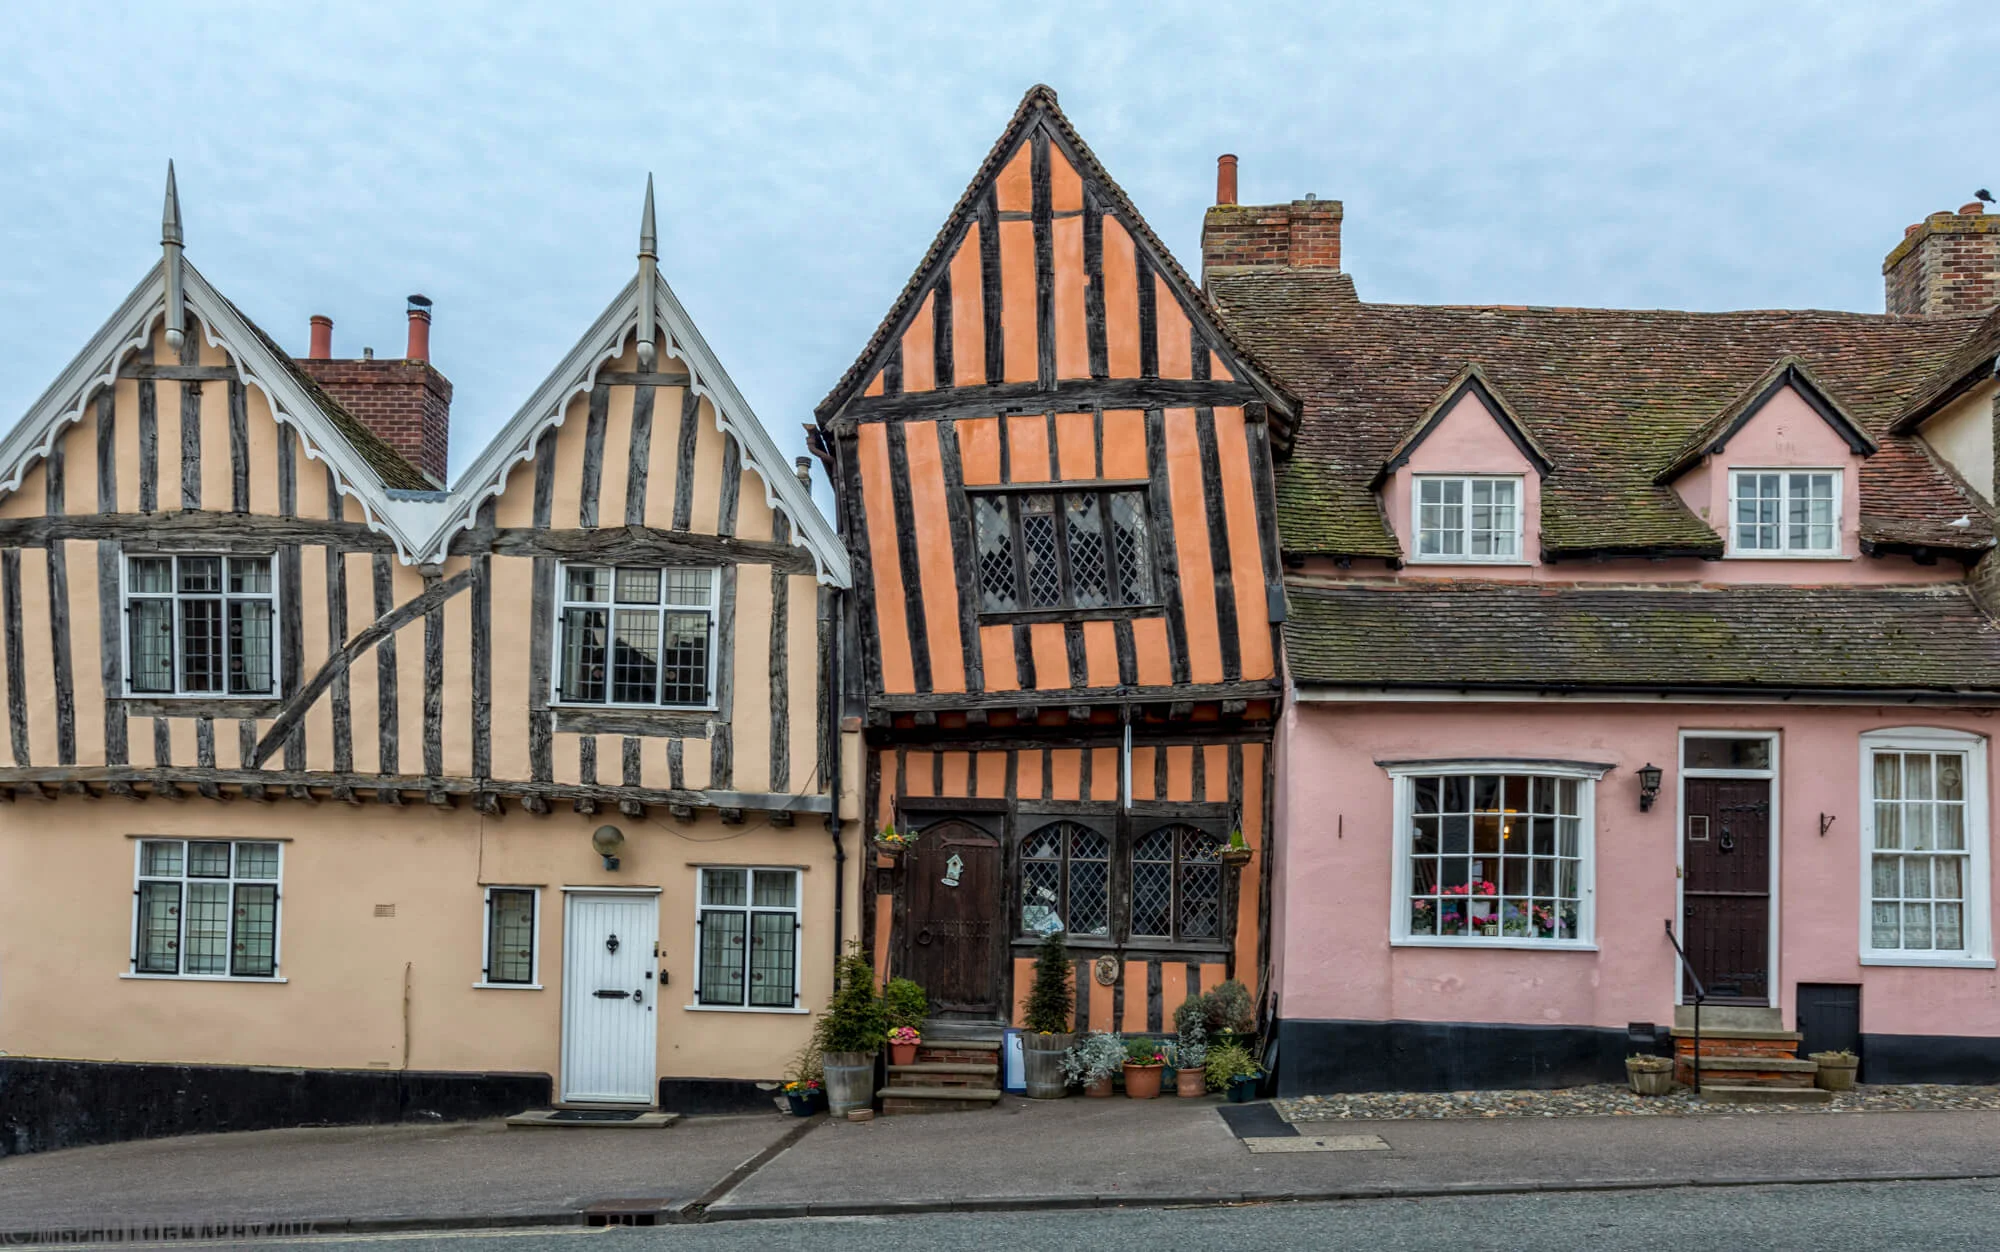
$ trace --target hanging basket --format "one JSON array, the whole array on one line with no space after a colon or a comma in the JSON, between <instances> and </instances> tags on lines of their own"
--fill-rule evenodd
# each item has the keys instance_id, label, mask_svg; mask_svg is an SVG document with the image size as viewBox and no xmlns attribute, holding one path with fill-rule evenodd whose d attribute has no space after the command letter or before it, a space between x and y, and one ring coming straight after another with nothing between
<instances>
[{"instance_id":1,"label":"hanging basket","mask_svg":"<svg viewBox=\"0 0 2000 1252\"><path fill-rule=\"evenodd\" d=\"M1246 847L1230 847L1222 850L1219 855L1222 862L1227 866L1239 867L1248 863L1252 857L1252 850Z\"/></svg>"}]
</instances>

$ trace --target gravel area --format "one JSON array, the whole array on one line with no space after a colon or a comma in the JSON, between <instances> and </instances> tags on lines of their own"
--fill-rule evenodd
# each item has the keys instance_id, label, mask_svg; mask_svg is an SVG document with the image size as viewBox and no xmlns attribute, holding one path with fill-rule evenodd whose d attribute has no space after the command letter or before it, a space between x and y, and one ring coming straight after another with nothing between
<instances>
[{"instance_id":1,"label":"gravel area","mask_svg":"<svg viewBox=\"0 0 2000 1252\"><path fill-rule=\"evenodd\" d=\"M1606 1084L1554 1090L1514 1090L1463 1092L1354 1093L1273 1100L1283 1118L1293 1122L1470 1118L1870 1112L1924 1110L2000 1110L2000 1087L1939 1085L1862 1085L1852 1092L1835 1093L1830 1102L1810 1105L1750 1105L1703 1102L1684 1086L1664 1097L1638 1097L1625 1086Z\"/></svg>"}]
</instances>

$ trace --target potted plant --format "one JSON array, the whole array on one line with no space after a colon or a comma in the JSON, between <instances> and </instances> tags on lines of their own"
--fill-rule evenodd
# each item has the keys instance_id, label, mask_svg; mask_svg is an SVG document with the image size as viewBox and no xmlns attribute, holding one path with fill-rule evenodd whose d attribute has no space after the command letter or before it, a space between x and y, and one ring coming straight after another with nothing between
<instances>
[{"instance_id":1,"label":"potted plant","mask_svg":"<svg viewBox=\"0 0 2000 1252\"><path fill-rule=\"evenodd\" d=\"M811 1041L795 1055L782 1084L781 1091L791 1115L798 1117L808 1117L826 1105L821 1055L816 1041Z\"/></svg>"},{"instance_id":2,"label":"potted plant","mask_svg":"<svg viewBox=\"0 0 2000 1252\"><path fill-rule=\"evenodd\" d=\"M1185 1001L1175 1013L1176 1037L1175 1054L1177 1095L1184 1098L1198 1098L1205 1094L1207 1048L1206 1003L1197 995Z\"/></svg>"},{"instance_id":3,"label":"potted plant","mask_svg":"<svg viewBox=\"0 0 2000 1252\"><path fill-rule=\"evenodd\" d=\"M923 1026L928 1017L929 1003L924 989L910 978L890 978L883 988L882 999L886 1024L889 1029L888 1041L891 1066L905 1066L914 1064Z\"/></svg>"},{"instance_id":4,"label":"potted plant","mask_svg":"<svg viewBox=\"0 0 2000 1252\"><path fill-rule=\"evenodd\" d=\"M1231 1103L1244 1103L1253 1097L1263 1072L1246 1048L1235 1042L1212 1047L1208 1050L1205 1071L1206 1084L1210 1090L1224 1091Z\"/></svg>"},{"instance_id":5,"label":"potted plant","mask_svg":"<svg viewBox=\"0 0 2000 1252\"><path fill-rule=\"evenodd\" d=\"M1134 1099L1155 1099L1160 1093L1165 1056L1158 1044L1146 1039L1134 1039L1127 1042L1122 1066L1127 1096Z\"/></svg>"},{"instance_id":6,"label":"potted plant","mask_svg":"<svg viewBox=\"0 0 2000 1252\"><path fill-rule=\"evenodd\" d=\"M887 1042L891 1065L897 1067L915 1065L921 1036L914 1027L902 1026L892 1028L888 1031Z\"/></svg>"},{"instance_id":7,"label":"potted plant","mask_svg":"<svg viewBox=\"0 0 2000 1252\"><path fill-rule=\"evenodd\" d=\"M815 1025L830 1108L836 1116L872 1107L876 1057L887 1036L886 1010L874 991L874 973L858 942L851 942L838 965L836 991Z\"/></svg>"},{"instance_id":8,"label":"potted plant","mask_svg":"<svg viewBox=\"0 0 2000 1252\"><path fill-rule=\"evenodd\" d=\"M898 858L916 842L916 834L906 829L899 829L892 823L887 823L871 838L872 845L877 852L885 855Z\"/></svg>"},{"instance_id":9,"label":"potted plant","mask_svg":"<svg viewBox=\"0 0 2000 1252\"><path fill-rule=\"evenodd\" d=\"M1023 1008L1023 1054L1026 1095L1034 1099L1060 1099L1068 1089L1064 1071L1064 1058L1076 1041L1070 1028L1074 1001L1070 960L1061 931L1045 936L1037 952L1033 981Z\"/></svg>"},{"instance_id":10,"label":"potted plant","mask_svg":"<svg viewBox=\"0 0 2000 1252\"><path fill-rule=\"evenodd\" d=\"M1126 1054L1123 1040L1118 1034L1106 1032L1087 1032L1063 1056L1062 1069L1067 1080L1084 1088L1086 1096L1108 1099L1113 1093L1112 1080L1124 1064Z\"/></svg>"},{"instance_id":11,"label":"potted plant","mask_svg":"<svg viewBox=\"0 0 2000 1252\"><path fill-rule=\"evenodd\" d=\"M1634 1054L1628 1057L1626 1063L1629 1084L1634 1093L1641 1096L1660 1096L1670 1094L1674 1086L1674 1059L1667 1057Z\"/></svg>"},{"instance_id":12,"label":"potted plant","mask_svg":"<svg viewBox=\"0 0 2000 1252\"><path fill-rule=\"evenodd\" d=\"M1810 1053L1808 1057L1819 1065L1814 1079L1817 1087L1830 1091L1851 1091L1855 1087L1859 1058L1854 1052L1843 1050Z\"/></svg>"},{"instance_id":13,"label":"potted plant","mask_svg":"<svg viewBox=\"0 0 2000 1252\"><path fill-rule=\"evenodd\" d=\"M1209 1042L1213 1044L1233 1043L1246 1044L1254 1036L1255 1024L1252 998L1245 984L1236 979L1228 979L1201 995L1205 1007L1205 1023Z\"/></svg>"},{"instance_id":14,"label":"potted plant","mask_svg":"<svg viewBox=\"0 0 2000 1252\"><path fill-rule=\"evenodd\" d=\"M1252 852L1244 838L1240 827L1232 829L1227 846L1220 852L1220 858L1225 865L1238 866L1246 864L1251 858Z\"/></svg>"}]
</instances>

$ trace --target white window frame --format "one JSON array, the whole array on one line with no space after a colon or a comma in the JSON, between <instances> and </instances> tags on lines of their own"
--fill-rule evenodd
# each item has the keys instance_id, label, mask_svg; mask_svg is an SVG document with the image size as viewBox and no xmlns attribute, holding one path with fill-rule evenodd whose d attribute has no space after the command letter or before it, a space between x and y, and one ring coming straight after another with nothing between
<instances>
[{"instance_id":1,"label":"white window frame","mask_svg":"<svg viewBox=\"0 0 2000 1252\"><path fill-rule=\"evenodd\" d=\"M1844 533L1844 469L1831 466L1735 466L1728 469L1727 508L1725 522L1726 556L1733 559L1846 560ZM1737 513L1739 498L1739 482L1745 476L1775 475L1783 477L1779 499L1781 514L1789 507L1790 475L1832 475L1832 547L1825 549L1790 546L1789 523L1781 517L1778 526L1780 545L1774 548L1744 548L1739 543Z\"/></svg>"},{"instance_id":2,"label":"white window frame","mask_svg":"<svg viewBox=\"0 0 2000 1252\"><path fill-rule=\"evenodd\" d=\"M283 631L278 562L275 553L237 553L206 551L127 552L119 565L119 604L122 624L121 659L123 697L130 699L153 700L163 699L277 701L283 699ZM229 648L226 605L229 601L261 600L269 603L271 615L270 667L271 683L268 693L236 693L228 690ZM214 599L224 603L222 687L216 690L188 690L184 688L180 602L184 599ZM133 604L135 600L170 602L173 627L172 658L173 691L138 690L133 684ZM227 587L227 562L263 560L270 568L269 593L233 593L223 590L212 593L182 593L178 587L178 559L187 558L216 558L223 561L223 587ZM165 559L174 562L174 590L165 593L132 591L131 571L134 560Z\"/></svg>"},{"instance_id":3,"label":"white window frame","mask_svg":"<svg viewBox=\"0 0 2000 1252\"><path fill-rule=\"evenodd\" d=\"M802 981L803 955L804 871L796 866L750 865L697 865L694 905L694 935L690 1002L684 1006L688 1011L793 1015L811 1012L804 1005ZM790 913L794 919L793 969L793 1004L789 1006L762 1006L749 1004L749 944L745 945L745 1003L741 1005L706 1004L701 1001L703 914L712 911L735 911L745 913L745 940L752 934L752 915L758 913ZM789 909L779 906L757 906L750 903L754 896L754 875L758 872L789 873L794 879L793 905ZM745 877L745 904L741 906L711 906L703 904L705 880L709 873L736 873Z\"/></svg>"},{"instance_id":4,"label":"white window frame","mask_svg":"<svg viewBox=\"0 0 2000 1252\"><path fill-rule=\"evenodd\" d=\"M552 609L553 618L550 636L550 699L553 707L584 709L653 709L700 712L716 711L718 662L722 648L733 645L721 637L719 608L723 570L721 566L626 563L595 561L571 561L557 563ZM674 571L706 571L710 576L707 605L670 605L658 602L651 610L661 613L706 613L709 623L706 686L707 700L699 703L626 702L612 700L612 677L606 673L604 701L581 700L564 696L563 677L567 610L574 608L602 609L614 614L619 606L616 600L616 572L619 568L660 572L662 578ZM612 573L612 599L603 602L573 601L567 597L569 571L573 569L600 569ZM642 605L627 605L626 608L649 608Z\"/></svg>"},{"instance_id":5,"label":"white window frame","mask_svg":"<svg viewBox=\"0 0 2000 1252\"><path fill-rule=\"evenodd\" d=\"M1451 474L1425 473L1410 475L1410 563L1439 564L1529 565L1524 551L1526 501L1525 474ZM1514 497L1513 553L1476 555L1470 551L1472 530L1471 519L1473 485L1480 482L1512 484ZM1464 524L1458 529L1466 550L1459 553L1423 554L1422 489L1426 482L1459 482L1463 487Z\"/></svg>"},{"instance_id":6,"label":"white window frame","mask_svg":"<svg viewBox=\"0 0 2000 1252\"><path fill-rule=\"evenodd\" d=\"M1393 850L1390 923L1391 947L1442 947L1504 949L1545 952L1598 951L1595 923L1595 788L1607 768L1540 760L1481 758L1400 763L1385 767L1393 786ZM1570 939L1528 939L1512 936L1454 935L1412 935L1408 913L1412 890L1413 780L1418 775L1506 774L1578 780L1579 784L1578 936Z\"/></svg>"},{"instance_id":7,"label":"white window frame","mask_svg":"<svg viewBox=\"0 0 2000 1252\"><path fill-rule=\"evenodd\" d=\"M283 922L286 840L273 838L221 839L163 835L134 838L134 879L126 971L119 977L130 980L195 981L261 984L281 984L289 981L283 975ZM181 874L180 934L176 949L177 964L183 964L186 947L187 899L186 887L189 882L226 884L229 888L230 930L224 949L233 955L235 890L239 884L268 885L274 888L272 970L270 975L141 972L138 967L142 897L140 884L150 881L176 881L161 875L149 875L144 872L146 846L164 843L181 844ZM230 847L230 875L226 878L188 876L187 871L189 843L227 843ZM236 873L238 845L265 844L275 846L279 863L275 878L239 878Z\"/></svg>"},{"instance_id":8,"label":"white window frame","mask_svg":"<svg viewBox=\"0 0 2000 1252\"><path fill-rule=\"evenodd\" d=\"M479 989L514 990L542 990L541 965L543 950L541 930L544 920L540 887L508 884L488 884L483 889L481 978L472 985ZM497 891L530 893L531 899L530 955L531 969L529 982L492 982L490 975L492 959L492 920L493 894Z\"/></svg>"},{"instance_id":9,"label":"white window frame","mask_svg":"<svg viewBox=\"0 0 2000 1252\"><path fill-rule=\"evenodd\" d=\"M1987 740L1976 733L1931 727L1911 726L1872 731L1860 735L1858 788L1861 812L1859 957L1861 965L1992 969L1996 966L1992 945L1990 833L1987 778ZM1963 953L1948 954L1911 949L1877 949L1872 946L1873 868L1875 825L1873 786L1873 752L1877 751L1956 752L1965 754L1965 831L1967 846L1965 894L1963 904Z\"/></svg>"}]
</instances>

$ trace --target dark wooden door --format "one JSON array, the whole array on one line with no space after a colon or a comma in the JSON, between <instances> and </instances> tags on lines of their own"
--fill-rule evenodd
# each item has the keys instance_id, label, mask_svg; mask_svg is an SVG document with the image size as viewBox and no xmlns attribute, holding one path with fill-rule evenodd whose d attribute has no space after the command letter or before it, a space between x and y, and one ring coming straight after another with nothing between
<instances>
[{"instance_id":1,"label":"dark wooden door","mask_svg":"<svg viewBox=\"0 0 2000 1252\"><path fill-rule=\"evenodd\" d=\"M1689 778L1684 780L1684 940L1690 962L1712 1001L1767 1005L1769 988L1768 947L1770 908L1770 780L1764 779ZM1685 984L1686 999L1692 1002L1693 986Z\"/></svg>"},{"instance_id":2,"label":"dark wooden door","mask_svg":"<svg viewBox=\"0 0 2000 1252\"><path fill-rule=\"evenodd\" d=\"M966 1020L996 1020L1001 1016L1000 959L1003 947L1000 926L1003 900L1001 842L999 837L960 819L948 819L922 829L909 865L906 965L910 977L926 988L934 1016Z\"/></svg>"}]
</instances>

